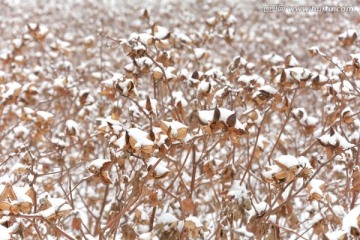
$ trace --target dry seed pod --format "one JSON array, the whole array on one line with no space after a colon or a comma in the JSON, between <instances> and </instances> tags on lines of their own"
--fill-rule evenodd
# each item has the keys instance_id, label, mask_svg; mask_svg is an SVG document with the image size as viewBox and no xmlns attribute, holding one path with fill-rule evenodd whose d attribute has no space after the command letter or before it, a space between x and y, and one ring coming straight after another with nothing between
<instances>
[{"instance_id":1,"label":"dry seed pod","mask_svg":"<svg viewBox=\"0 0 360 240\"><path fill-rule=\"evenodd\" d=\"M297 158L293 156L289 155L283 155L281 156L280 156L275 159L274 158L274 163L280 167L280 168L285 170L289 170L295 173L299 167L299 163Z\"/></svg>"},{"instance_id":2,"label":"dry seed pod","mask_svg":"<svg viewBox=\"0 0 360 240\"><path fill-rule=\"evenodd\" d=\"M289 68L292 67L299 67L300 65L297 60L294 56L295 55L289 54L291 55L287 55L285 59L285 67Z\"/></svg>"},{"instance_id":3,"label":"dry seed pod","mask_svg":"<svg viewBox=\"0 0 360 240\"><path fill-rule=\"evenodd\" d=\"M11 206L11 204L5 201L1 201L0 204L0 211L9 211Z\"/></svg>"},{"instance_id":4,"label":"dry seed pod","mask_svg":"<svg viewBox=\"0 0 360 240\"><path fill-rule=\"evenodd\" d=\"M187 135L188 131L188 127L185 125L177 121L167 122L169 121L160 121L160 127L164 134L167 134L170 138L174 138L178 140L183 140Z\"/></svg>"},{"instance_id":5,"label":"dry seed pod","mask_svg":"<svg viewBox=\"0 0 360 240\"><path fill-rule=\"evenodd\" d=\"M159 67L155 67L153 70L153 71L152 75L155 80L159 80L163 78L163 72Z\"/></svg>"},{"instance_id":6,"label":"dry seed pod","mask_svg":"<svg viewBox=\"0 0 360 240\"><path fill-rule=\"evenodd\" d=\"M61 217L69 215L72 210L71 205L67 204L65 200L60 198L53 198L46 194L45 197L40 199L39 214L46 219L52 221L61 218Z\"/></svg>"},{"instance_id":7,"label":"dry seed pod","mask_svg":"<svg viewBox=\"0 0 360 240\"><path fill-rule=\"evenodd\" d=\"M157 179L161 179L167 176L168 173L170 173L170 170L160 161L153 170L152 178L153 177ZM158 161L160 159L154 158L150 158L148 162L148 170L152 169Z\"/></svg>"},{"instance_id":8,"label":"dry seed pod","mask_svg":"<svg viewBox=\"0 0 360 240\"><path fill-rule=\"evenodd\" d=\"M218 18L216 17L210 17L206 19L205 22L206 23L208 27L214 28L215 26L218 22Z\"/></svg>"},{"instance_id":9,"label":"dry seed pod","mask_svg":"<svg viewBox=\"0 0 360 240\"><path fill-rule=\"evenodd\" d=\"M20 206L19 202L15 201L14 200L11 204L10 209L9 209L12 214L16 215L20 213Z\"/></svg>"},{"instance_id":10,"label":"dry seed pod","mask_svg":"<svg viewBox=\"0 0 360 240\"><path fill-rule=\"evenodd\" d=\"M196 238L200 233L201 230L206 230L206 228L201 223L197 217L191 216L189 217L187 217L184 221L184 226L187 230L188 229L190 237L192 238Z\"/></svg>"},{"instance_id":11,"label":"dry seed pod","mask_svg":"<svg viewBox=\"0 0 360 240\"><path fill-rule=\"evenodd\" d=\"M226 122L227 126L232 128L235 127L237 119L236 116L235 112L234 114L232 114L227 118Z\"/></svg>"},{"instance_id":12,"label":"dry seed pod","mask_svg":"<svg viewBox=\"0 0 360 240\"><path fill-rule=\"evenodd\" d=\"M30 212L32 207L32 203L28 202L20 202L20 211L24 213L28 213Z\"/></svg>"},{"instance_id":13,"label":"dry seed pod","mask_svg":"<svg viewBox=\"0 0 360 240\"><path fill-rule=\"evenodd\" d=\"M323 193L325 186L325 182L322 180L314 179L313 178L307 186L306 185L306 190L307 190L309 194L307 198L309 200L314 200L321 201L323 198Z\"/></svg>"},{"instance_id":14,"label":"dry seed pod","mask_svg":"<svg viewBox=\"0 0 360 240\"><path fill-rule=\"evenodd\" d=\"M206 94L210 93L211 89L211 87L212 87L210 82L205 81L201 81L198 86L197 91L201 94Z\"/></svg>"},{"instance_id":15,"label":"dry seed pod","mask_svg":"<svg viewBox=\"0 0 360 240\"><path fill-rule=\"evenodd\" d=\"M38 124L43 125L52 125L54 122L54 115L51 113L44 111L37 111L36 114L36 120Z\"/></svg>"},{"instance_id":16,"label":"dry seed pod","mask_svg":"<svg viewBox=\"0 0 360 240\"><path fill-rule=\"evenodd\" d=\"M344 122L348 124L352 124L354 121L354 119L352 115L354 114L351 109L350 107L346 107L341 113L341 117Z\"/></svg>"},{"instance_id":17,"label":"dry seed pod","mask_svg":"<svg viewBox=\"0 0 360 240\"><path fill-rule=\"evenodd\" d=\"M358 32L354 29L349 29L339 35L338 38L338 39L344 47L351 45L357 40L358 36Z\"/></svg>"},{"instance_id":18,"label":"dry seed pod","mask_svg":"<svg viewBox=\"0 0 360 240\"><path fill-rule=\"evenodd\" d=\"M111 164L111 160L107 159L97 159L95 160L94 160L88 165L87 170L93 174L95 175L99 174L103 171L107 170L110 166Z\"/></svg>"},{"instance_id":19,"label":"dry seed pod","mask_svg":"<svg viewBox=\"0 0 360 240\"><path fill-rule=\"evenodd\" d=\"M131 148L135 150L135 152L141 153L150 154L154 151L154 142L149 139L149 134L146 132L136 128L131 128L127 130L127 133L129 137L129 139L128 141L131 147Z\"/></svg>"},{"instance_id":20,"label":"dry seed pod","mask_svg":"<svg viewBox=\"0 0 360 240\"><path fill-rule=\"evenodd\" d=\"M16 195L11 184L7 183L4 187L2 192L0 196L0 200L3 201L7 199L8 198L10 198L12 200L16 200Z\"/></svg>"},{"instance_id":21,"label":"dry seed pod","mask_svg":"<svg viewBox=\"0 0 360 240\"><path fill-rule=\"evenodd\" d=\"M272 166L265 166L265 170L267 171L263 171L261 174L261 177L264 181L268 183L273 183L275 179L276 181L275 175L282 171L283 171L279 166L275 165L270 165ZM281 179L283 179L282 177Z\"/></svg>"}]
</instances>

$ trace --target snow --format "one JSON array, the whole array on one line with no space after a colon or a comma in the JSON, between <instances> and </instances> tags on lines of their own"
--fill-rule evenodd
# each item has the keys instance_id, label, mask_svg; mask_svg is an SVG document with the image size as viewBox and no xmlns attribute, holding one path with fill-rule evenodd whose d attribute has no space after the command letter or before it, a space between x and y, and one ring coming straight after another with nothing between
<instances>
[{"instance_id":1,"label":"snow","mask_svg":"<svg viewBox=\"0 0 360 240\"><path fill-rule=\"evenodd\" d=\"M178 38L182 43L190 43L192 42L191 38L184 33L175 32L174 35L174 37Z\"/></svg>"},{"instance_id":2,"label":"snow","mask_svg":"<svg viewBox=\"0 0 360 240\"><path fill-rule=\"evenodd\" d=\"M139 46L135 46L133 49L136 51L145 51L146 49L147 48L143 45L137 45Z\"/></svg>"},{"instance_id":3,"label":"snow","mask_svg":"<svg viewBox=\"0 0 360 240\"><path fill-rule=\"evenodd\" d=\"M122 149L126 146L126 142L125 135L124 132L118 139L113 142L114 145L121 149Z\"/></svg>"},{"instance_id":4,"label":"snow","mask_svg":"<svg viewBox=\"0 0 360 240\"><path fill-rule=\"evenodd\" d=\"M214 115L214 110L200 110L199 112L198 110L198 114L200 121L204 124L208 124L212 123Z\"/></svg>"},{"instance_id":5,"label":"snow","mask_svg":"<svg viewBox=\"0 0 360 240\"><path fill-rule=\"evenodd\" d=\"M31 31L35 31L37 29L38 25L37 23L28 23L28 27Z\"/></svg>"},{"instance_id":6,"label":"snow","mask_svg":"<svg viewBox=\"0 0 360 240\"><path fill-rule=\"evenodd\" d=\"M322 180L316 179L312 179L309 184L310 184L310 189L311 187L310 194L317 193L321 196L323 196L323 191L321 189L323 185L324 187L325 182Z\"/></svg>"},{"instance_id":7,"label":"snow","mask_svg":"<svg viewBox=\"0 0 360 240\"><path fill-rule=\"evenodd\" d=\"M346 215L345 216L342 221L342 228L346 233L350 234L351 232L351 228L356 228L354 229L360 230L358 223L358 219L360 215L360 206L358 206L353 209Z\"/></svg>"},{"instance_id":8,"label":"snow","mask_svg":"<svg viewBox=\"0 0 360 240\"><path fill-rule=\"evenodd\" d=\"M346 232L342 230L334 230L336 231L329 232L328 231L325 235L328 240L339 240L344 238L342 238L346 233Z\"/></svg>"},{"instance_id":9,"label":"snow","mask_svg":"<svg viewBox=\"0 0 360 240\"><path fill-rule=\"evenodd\" d=\"M356 60L357 62L360 58L360 53L356 53L358 54L350 54L351 57L353 61Z\"/></svg>"},{"instance_id":10,"label":"snow","mask_svg":"<svg viewBox=\"0 0 360 240\"><path fill-rule=\"evenodd\" d=\"M19 163L15 163L15 165L11 168L11 172L20 173L26 172L27 166L26 166L23 164ZM1 189L0 191L1 193Z\"/></svg>"},{"instance_id":11,"label":"snow","mask_svg":"<svg viewBox=\"0 0 360 240\"><path fill-rule=\"evenodd\" d=\"M88 240L95 240L97 239L92 236L93 235L87 234L85 234L85 239Z\"/></svg>"},{"instance_id":12,"label":"snow","mask_svg":"<svg viewBox=\"0 0 360 240\"><path fill-rule=\"evenodd\" d=\"M89 35L83 38L83 42L86 44L92 44L96 39L97 38L93 35Z\"/></svg>"},{"instance_id":13,"label":"snow","mask_svg":"<svg viewBox=\"0 0 360 240\"><path fill-rule=\"evenodd\" d=\"M190 216L186 218L185 221L189 221L193 223L194 223L196 228L202 228L203 226L203 225L197 217L193 216Z\"/></svg>"},{"instance_id":14,"label":"snow","mask_svg":"<svg viewBox=\"0 0 360 240\"><path fill-rule=\"evenodd\" d=\"M236 199L238 202L242 202L244 198L245 199L249 198L248 193L247 195L247 191L245 187L246 186L240 185L240 180L234 180L234 181L227 195L232 198Z\"/></svg>"},{"instance_id":15,"label":"snow","mask_svg":"<svg viewBox=\"0 0 360 240\"><path fill-rule=\"evenodd\" d=\"M214 111L216 110L200 110L199 112L198 110L198 115L199 119L202 124L210 124L213 122L214 118ZM219 120L225 123L226 123L227 120L229 116L233 115L235 112L225 108L218 108L220 112L220 118ZM237 119L234 127L235 129L239 129L245 131L245 128L243 124Z\"/></svg>"},{"instance_id":16,"label":"snow","mask_svg":"<svg viewBox=\"0 0 360 240\"><path fill-rule=\"evenodd\" d=\"M141 240L159 240L159 238L152 232L147 232L149 233L144 233L140 235L139 235L138 239Z\"/></svg>"},{"instance_id":17,"label":"snow","mask_svg":"<svg viewBox=\"0 0 360 240\"><path fill-rule=\"evenodd\" d=\"M267 93L269 94L269 98L270 97L278 91L269 85L265 85L265 86L260 87L252 96L253 99L257 99L255 98L260 97L261 99L261 95L265 94L263 93Z\"/></svg>"},{"instance_id":18,"label":"snow","mask_svg":"<svg viewBox=\"0 0 360 240\"><path fill-rule=\"evenodd\" d=\"M259 88L258 87L258 91L262 91L272 94L274 94L278 92L279 91L269 85L265 85L263 86Z\"/></svg>"},{"instance_id":19,"label":"snow","mask_svg":"<svg viewBox=\"0 0 360 240\"><path fill-rule=\"evenodd\" d=\"M155 99L149 98L151 99L149 99L152 112L156 115L157 115L157 100ZM140 108L141 106L145 112L148 113L150 112L146 109L146 105L147 101L146 99L144 100L139 101Z\"/></svg>"},{"instance_id":20,"label":"snow","mask_svg":"<svg viewBox=\"0 0 360 240\"><path fill-rule=\"evenodd\" d=\"M70 131L75 131L75 133L79 133L79 127L78 123L73 120L69 119L71 120L67 120L66 123L66 128Z\"/></svg>"},{"instance_id":21,"label":"snow","mask_svg":"<svg viewBox=\"0 0 360 240\"><path fill-rule=\"evenodd\" d=\"M101 72L94 72L90 74L91 77L98 80L101 80L101 76L102 76ZM101 83L108 87L111 87L113 83L110 79L110 81L105 80ZM108 86L109 85L111 86Z\"/></svg>"},{"instance_id":22,"label":"snow","mask_svg":"<svg viewBox=\"0 0 360 240\"><path fill-rule=\"evenodd\" d=\"M281 57L281 56L274 53L271 53L263 56L263 60L272 64L273 65L278 65L284 62L284 58Z\"/></svg>"},{"instance_id":23,"label":"snow","mask_svg":"<svg viewBox=\"0 0 360 240\"><path fill-rule=\"evenodd\" d=\"M289 169L295 166L299 166L299 163L297 158L291 155L283 155L274 159L274 162L280 166L284 166Z\"/></svg>"},{"instance_id":24,"label":"snow","mask_svg":"<svg viewBox=\"0 0 360 240\"><path fill-rule=\"evenodd\" d=\"M310 70L304 68L298 67L295 67L291 68L285 69L286 76L295 80L300 81L305 81L309 80L312 76L312 74Z\"/></svg>"},{"instance_id":25,"label":"snow","mask_svg":"<svg viewBox=\"0 0 360 240\"><path fill-rule=\"evenodd\" d=\"M59 147L66 148L68 145L64 140L57 137L53 137L51 140L51 144L52 143L57 146Z\"/></svg>"},{"instance_id":26,"label":"snow","mask_svg":"<svg viewBox=\"0 0 360 240\"><path fill-rule=\"evenodd\" d=\"M171 171L166 167L165 168L165 164L160 161L155 168L154 172L154 176L156 177L160 177L164 176ZM148 166L153 166L157 163L159 159L153 157L151 158L150 158L148 162Z\"/></svg>"},{"instance_id":27,"label":"snow","mask_svg":"<svg viewBox=\"0 0 360 240\"><path fill-rule=\"evenodd\" d=\"M263 85L265 81L263 78L256 74L251 74L253 75L241 75L238 79L238 81L242 83L247 87L251 86L249 85L254 85L256 83L260 85Z\"/></svg>"},{"instance_id":28,"label":"snow","mask_svg":"<svg viewBox=\"0 0 360 240\"><path fill-rule=\"evenodd\" d=\"M17 95L20 92L21 88L21 84L15 81L7 83L5 85L6 92L2 94L2 98L5 99L7 99Z\"/></svg>"},{"instance_id":29,"label":"snow","mask_svg":"<svg viewBox=\"0 0 360 240\"><path fill-rule=\"evenodd\" d=\"M300 166L303 167L312 168L308 158L307 158L304 156L300 156L297 158Z\"/></svg>"},{"instance_id":30,"label":"snow","mask_svg":"<svg viewBox=\"0 0 360 240\"><path fill-rule=\"evenodd\" d=\"M151 140L146 137L148 137L148 133L141 130L137 128L131 128L127 130L129 137L133 137L136 142L135 147L141 147L139 148L146 146L152 146L155 144Z\"/></svg>"},{"instance_id":31,"label":"snow","mask_svg":"<svg viewBox=\"0 0 360 240\"><path fill-rule=\"evenodd\" d=\"M271 182L273 179L273 175L280 172L281 171L283 170L277 165L272 165L270 166L266 166L266 171L264 171L261 173L262 177L266 179L266 180L270 180Z\"/></svg>"},{"instance_id":32,"label":"snow","mask_svg":"<svg viewBox=\"0 0 360 240\"><path fill-rule=\"evenodd\" d=\"M211 86L210 82L205 81L201 81L198 86L197 91L200 93L209 93L210 89L211 91Z\"/></svg>"},{"instance_id":33,"label":"snow","mask_svg":"<svg viewBox=\"0 0 360 240\"><path fill-rule=\"evenodd\" d=\"M168 139L168 136L164 134L160 134L159 138L156 143L157 146L161 146L161 145L165 144L166 139Z\"/></svg>"},{"instance_id":34,"label":"snow","mask_svg":"<svg viewBox=\"0 0 360 240\"><path fill-rule=\"evenodd\" d=\"M123 92L124 95L127 95L129 92L129 85L130 87L132 83L133 85L133 80L131 79L125 79L124 81L120 82L118 82L118 86L120 87ZM137 92L135 87L132 89L130 90L132 90L136 93Z\"/></svg>"},{"instance_id":35,"label":"snow","mask_svg":"<svg viewBox=\"0 0 360 240\"><path fill-rule=\"evenodd\" d=\"M175 79L176 77L175 73L174 75L175 68L171 66L166 68L165 69L165 76L167 80Z\"/></svg>"},{"instance_id":36,"label":"snow","mask_svg":"<svg viewBox=\"0 0 360 240\"><path fill-rule=\"evenodd\" d=\"M316 213L310 221L309 220L309 225L312 226L317 223L324 218L323 215L324 214L318 213L317 214Z\"/></svg>"},{"instance_id":37,"label":"snow","mask_svg":"<svg viewBox=\"0 0 360 240\"><path fill-rule=\"evenodd\" d=\"M269 205L265 202L261 202L257 204L254 204L254 207L249 211L249 215L252 216L260 216L264 214L269 208Z\"/></svg>"},{"instance_id":38,"label":"snow","mask_svg":"<svg viewBox=\"0 0 360 240\"><path fill-rule=\"evenodd\" d=\"M61 216L62 216L62 214L71 212L72 210L71 206L65 202L67 201L61 198L53 198L48 195L45 195L45 197L49 202L51 206L48 208L44 210L39 212L40 215L47 219L50 219L54 217Z\"/></svg>"},{"instance_id":39,"label":"snow","mask_svg":"<svg viewBox=\"0 0 360 240\"><path fill-rule=\"evenodd\" d=\"M204 75L210 77L221 77L223 74L221 70L222 69L218 67L214 67L210 69L205 72Z\"/></svg>"},{"instance_id":40,"label":"snow","mask_svg":"<svg viewBox=\"0 0 360 240\"><path fill-rule=\"evenodd\" d=\"M157 32L154 34L154 38L157 39L161 39L159 40L166 38L170 33L170 32L167 28L159 26L155 27L157 28Z\"/></svg>"},{"instance_id":41,"label":"snow","mask_svg":"<svg viewBox=\"0 0 360 240\"><path fill-rule=\"evenodd\" d=\"M112 73L114 75L111 78L104 80L101 82L103 86L108 87L106 88L110 88L112 87L117 83L124 80L124 75L121 73ZM100 76L98 76L96 77L100 79L101 77L101 72L100 74L99 72ZM93 74L95 74L94 72Z\"/></svg>"},{"instance_id":42,"label":"snow","mask_svg":"<svg viewBox=\"0 0 360 240\"><path fill-rule=\"evenodd\" d=\"M306 125L309 126L314 126L318 124L319 122L319 120L317 118L309 116L310 117L307 117L306 121Z\"/></svg>"},{"instance_id":43,"label":"snow","mask_svg":"<svg viewBox=\"0 0 360 240\"><path fill-rule=\"evenodd\" d=\"M158 66L156 66L153 68L154 78L158 79L156 78L161 78L163 77L163 73L161 68Z\"/></svg>"},{"instance_id":44,"label":"snow","mask_svg":"<svg viewBox=\"0 0 360 240\"><path fill-rule=\"evenodd\" d=\"M66 88L67 80L65 77L65 76L62 75L58 77L54 80L54 87L61 88Z\"/></svg>"},{"instance_id":45,"label":"snow","mask_svg":"<svg viewBox=\"0 0 360 240\"><path fill-rule=\"evenodd\" d=\"M51 121L53 120L54 116L52 113L44 111L38 111L36 112L37 116L38 116L43 120L46 122Z\"/></svg>"},{"instance_id":46,"label":"snow","mask_svg":"<svg viewBox=\"0 0 360 240\"><path fill-rule=\"evenodd\" d=\"M195 48L194 51L195 57L198 59L200 59L205 55L206 51L204 49L200 48Z\"/></svg>"},{"instance_id":47,"label":"snow","mask_svg":"<svg viewBox=\"0 0 360 240\"><path fill-rule=\"evenodd\" d=\"M221 97L223 96L226 90L228 90L228 87L223 87L225 88L222 88L215 92L214 97L214 98Z\"/></svg>"},{"instance_id":48,"label":"snow","mask_svg":"<svg viewBox=\"0 0 360 240\"><path fill-rule=\"evenodd\" d=\"M339 218L343 218L346 214L344 207L340 205L336 205L332 206L332 209L336 216L341 217ZM336 198L335 202L337 200Z\"/></svg>"},{"instance_id":49,"label":"snow","mask_svg":"<svg viewBox=\"0 0 360 240\"><path fill-rule=\"evenodd\" d=\"M25 56L21 55L19 55L14 58L14 59L16 62L23 63L25 60Z\"/></svg>"},{"instance_id":50,"label":"snow","mask_svg":"<svg viewBox=\"0 0 360 240\"><path fill-rule=\"evenodd\" d=\"M234 229L234 231L241 234L242 236L246 237L248 237L243 239L245 240L245 239L249 238L247 239L252 239L254 238L254 234L250 232L246 229L246 226L242 226L241 228Z\"/></svg>"},{"instance_id":51,"label":"snow","mask_svg":"<svg viewBox=\"0 0 360 240\"><path fill-rule=\"evenodd\" d=\"M206 19L205 22L210 25L214 25L217 21L217 18L215 17L210 17Z\"/></svg>"},{"instance_id":52,"label":"snow","mask_svg":"<svg viewBox=\"0 0 360 240\"><path fill-rule=\"evenodd\" d=\"M308 51L313 55L314 55L318 54L322 56L326 56L326 54L324 54L324 53L320 51L319 47L315 46L313 46L309 48Z\"/></svg>"},{"instance_id":53,"label":"snow","mask_svg":"<svg viewBox=\"0 0 360 240\"><path fill-rule=\"evenodd\" d=\"M286 60L288 61L287 63L289 67L294 67L299 66L299 62L297 60L293 55L289 55Z\"/></svg>"},{"instance_id":54,"label":"snow","mask_svg":"<svg viewBox=\"0 0 360 240\"><path fill-rule=\"evenodd\" d=\"M164 213L160 215L157 220L157 224L171 224L175 222L179 221L173 214L169 213Z\"/></svg>"},{"instance_id":55,"label":"snow","mask_svg":"<svg viewBox=\"0 0 360 240\"><path fill-rule=\"evenodd\" d=\"M340 146L341 147L345 150L355 147L355 145L351 143L350 143L336 131L332 129L333 133L331 136L331 131L318 138L321 144L327 147L329 146L332 147Z\"/></svg>"},{"instance_id":56,"label":"snow","mask_svg":"<svg viewBox=\"0 0 360 240\"><path fill-rule=\"evenodd\" d=\"M350 116L354 114L350 107L346 107L346 109L345 107L341 113L341 116L346 117L346 116Z\"/></svg>"},{"instance_id":57,"label":"snow","mask_svg":"<svg viewBox=\"0 0 360 240\"><path fill-rule=\"evenodd\" d=\"M356 39L358 35L358 33L356 29L349 29L345 31L338 35L338 39L341 41L345 39L350 37L351 38L355 37Z\"/></svg>"},{"instance_id":58,"label":"snow","mask_svg":"<svg viewBox=\"0 0 360 240\"><path fill-rule=\"evenodd\" d=\"M188 129L188 127L182 123L177 121L167 122L169 121L161 121L161 123L163 123L168 128L172 127L171 128L171 135L175 137L177 137L179 134L178 130L181 129ZM168 131L164 131L165 134Z\"/></svg>"},{"instance_id":59,"label":"snow","mask_svg":"<svg viewBox=\"0 0 360 240\"><path fill-rule=\"evenodd\" d=\"M183 97L183 93L180 91L175 92L173 94L174 99L175 97L175 106L178 106L178 104L181 104L182 107L187 107L188 105L188 104L187 100Z\"/></svg>"},{"instance_id":60,"label":"snow","mask_svg":"<svg viewBox=\"0 0 360 240\"><path fill-rule=\"evenodd\" d=\"M91 162L88 166L88 169L92 169L91 168L101 171L99 170L105 165L103 164L109 163L112 161L108 159L97 159L92 161Z\"/></svg>"},{"instance_id":61,"label":"snow","mask_svg":"<svg viewBox=\"0 0 360 240\"><path fill-rule=\"evenodd\" d=\"M149 67L153 65L153 61L148 57L144 56L145 57L141 57L136 59L135 60L138 66L147 67Z\"/></svg>"},{"instance_id":62,"label":"snow","mask_svg":"<svg viewBox=\"0 0 360 240\"><path fill-rule=\"evenodd\" d=\"M11 240L11 237L9 229L5 227L2 225L0 225L0 238L3 240Z\"/></svg>"},{"instance_id":63,"label":"snow","mask_svg":"<svg viewBox=\"0 0 360 240\"><path fill-rule=\"evenodd\" d=\"M25 138L29 135L30 131L24 126L18 126L13 129L13 130L15 134L18 138L20 135L21 137Z\"/></svg>"},{"instance_id":64,"label":"snow","mask_svg":"<svg viewBox=\"0 0 360 240\"><path fill-rule=\"evenodd\" d=\"M147 33L132 33L129 38L129 41L138 41L145 45L150 44L153 40L153 36L151 34Z\"/></svg>"}]
</instances>

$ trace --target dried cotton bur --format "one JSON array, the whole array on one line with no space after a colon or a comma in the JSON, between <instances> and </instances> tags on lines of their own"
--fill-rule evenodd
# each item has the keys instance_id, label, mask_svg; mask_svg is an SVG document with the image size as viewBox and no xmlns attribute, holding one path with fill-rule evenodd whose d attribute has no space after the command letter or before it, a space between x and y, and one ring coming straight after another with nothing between
<instances>
[{"instance_id":1,"label":"dried cotton bur","mask_svg":"<svg viewBox=\"0 0 360 240\"><path fill-rule=\"evenodd\" d=\"M188 216L184 221L184 227L187 231L187 233L189 237L194 239L198 237L199 235L202 236L203 236L203 231L206 231L207 229L200 221L197 217L193 216Z\"/></svg>"},{"instance_id":2,"label":"dried cotton bur","mask_svg":"<svg viewBox=\"0 0 360 240\"><path fill-rule=\"evenodd\" d=\"M246 210L248 212L251 208L250 196L249 196L248 192L245 187L240 185L240 181L236 180L232 183L232 184L227 194L226 201L225 199L226 207L225 214L229 216L230 216L231 214L235 221L239 220L240 219L246 220L247 216Z\"/></svg>"},{"instance_id":3,"label":"dried cotton bur","mask_svg":"<svg viewBox=\"0 0 360 240\"><path fill-rule=\"evenodd\" d=\"M69 204L67 203L65 199L57 198L53 198L48 195L49 194L43 194L45 195L39 197L39 214L46 219L52 221L68 216L73 210Z\"/></svg>"},{"instance_id":4,"label":"dried cotton bur","mask_svg":"<svg viewBox=\"0 0 360 240\"><path fill-rule=\"evenodd\" d=\"M203 126L202 128L205 133L211 135L220 130L228 131L230 138L234 142L238 142L238 137L247 133L244 125L237 119L234 111L229 110L225 108L219 108L215 107L215 109L211 110L204 110L198 111L198 118L200 122Z\"/></svg>"},{"instance_id":5,"label":"dried cotton bur","mask_svg":"<svg viewBox=\"0 0 360 240\"><path fill-rule=\"evenodd\" d=\"M0 209L3 213L3 211L8 211L11 213L16 215L20 213L29 213L36 200L35 197L35 193L33 188L32 187L28 188L14 187L10 184L6 184L4 185L0 185L0 189L1 193L0 198Z\"/></svg>"},{"instance_id":6,"label":"dried cotton bur","mask_svg":"<svg viewBox=\"0 0 360 240\"><path fill-rule=\"evenodd\" d=\"M360 81L360 67L358 17L350 6L333 11L332 6L321 6L328 14L311 14L304 12L293 14L265 14L252 5L232 4L228 1L201 1L200 5L185 1L152 1L146 4L133 2L124 4L120 10L112 0L100 5L94 0L61 3L50 2L0 1L3 16L0 20L1 30L0 72L0 239L184 239L322 239L332 240L357 239L360 235L358 198L360 186L359 155L360 125L359 117Z\"/></svg>"},{"instance_id":7,"label":"dried cotton bur","mask_svg":"<svg viewBox=\"0 0 360 240\"><path fill-rule=\"evenodd\" d=\"M294 181L295 177L299 176L300 177L307 178L311 174L312 168L310 164L308 159L302 156L298 158L290 155L283 155L278 157L273 160L275 164L273 165L265 166L265 171L262 172L261 176L264 181L270 183L283 183L281 182L288 183Z\"/></svg>"},{"instance_id":8,"label":"dried cotton bur","mask_svg":"<svg viewBox=\"0 0 360 240\"><path fill-rule=\"evenodd\" d=\"M111 161L107 159L95 159L97 160L93 160L87 167L87 170L91 173L93 178L105 184L109 184L113 182L112 181L109 175L108 171L111 166Z\"/></svg>"}]
</instances>

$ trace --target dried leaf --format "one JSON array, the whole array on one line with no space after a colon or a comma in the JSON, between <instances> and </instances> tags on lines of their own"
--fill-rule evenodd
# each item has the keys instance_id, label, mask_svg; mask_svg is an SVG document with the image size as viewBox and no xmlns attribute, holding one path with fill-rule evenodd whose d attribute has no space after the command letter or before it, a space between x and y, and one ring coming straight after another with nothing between
<instances>
[{"instance_id":1,"label":"dried leaf","mask_svg":"<svg viewBox=\"0 0 360 240\"><path fill-rule=\"evenodd\" d=\"M75 217L72 222L71 224L72 228L74 228L76 230L81 230L81 226L82 222L81 218L77 217Z\"/></svg>"},{"instance_id":2,"label":"dried leaf","mask_svg":"<svg viewBox=\"0 0 360 240\"><path fill-rule=\"evenodd\" d=\"M190 214L193 213L193 212L195 208L195 203L191 200L193 199L185 199L181 201L181 207L182 211L186 214Z\"/></svg>"}]
</instances>

